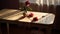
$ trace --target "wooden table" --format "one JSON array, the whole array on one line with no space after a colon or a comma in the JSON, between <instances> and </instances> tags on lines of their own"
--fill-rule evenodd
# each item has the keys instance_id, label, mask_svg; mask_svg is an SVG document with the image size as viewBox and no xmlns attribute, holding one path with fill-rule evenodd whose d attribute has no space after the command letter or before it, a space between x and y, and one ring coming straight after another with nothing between
<instances>
[{"instance_id":1,"label":"wooden table","mask_svg":"<svg viewBox=\"0 0 60 34\"><path fill-rule=\"evenodd\" d=\"M24 17L23 19L22 16L23 16L23 13L24 11L15 10L15 9L4 9L0 11L0 22L3 22L7 24L7 30L8 30L8 34L9 34L9 23L11 23L11 24L20 24L23 23L25 26L28 26L30 28L30 27L33 27L35 26L38 27L39 29L42 29L40 27L45 28L47 32L46 32L46 34L50 34L50 31L49 30L51 30L51 27L52 27L51 25L53 24L54 21L55 15L51 13L43 13L43 12L33 12L33 11L28 11L27 14L33 13L34 15L33 17L29 18L28 17ZM32 22L32 20L34 17L38 17L38 21L34 21ZM22 18L22 19L21 19Z\"/></svg>"}]
</instances>

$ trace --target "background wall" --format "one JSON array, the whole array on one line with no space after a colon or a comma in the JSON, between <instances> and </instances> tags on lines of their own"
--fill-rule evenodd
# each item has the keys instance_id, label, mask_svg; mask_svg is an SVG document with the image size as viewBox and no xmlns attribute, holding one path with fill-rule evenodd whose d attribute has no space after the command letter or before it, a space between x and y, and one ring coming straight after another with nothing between
<instances>
[{"instance_id":1,"label":"background wall","mask_svg":"<svg viewBox=\"0 0 60 34\"><path fill-rule=\"evenodd\" d=\"M18 9L19 7L19 0L0 0L0 9L8 8L11 9Z\"/></svg>"},{"instance_id":2,"label":"background wall","mask_svg":"<svg viewBox=\"0 0 60 34\"><path fill-rule=\"evenodd\" d=\"M55 5L60 5L60 0L29 0L31 4L32 3L37 3L38 5L43 4ZM19 0L19 2L23 2L23 3L27 0Z\"/></svg>"},{"instance_id":3,"label":"background wall","mask_svg":"<svg viewBox=\"0 0 60 34\"><path fill-rule=\"evenodd\" d=\"M30 6L33 10L38 11L49 12L53 12L53 14L56 8L55 7L55 1L53 0L53 3L52 0L29 0L31 4ZM23 3L27 0L19 0L20 4L20 7L23 7L25 5ZM58 4L57 2L56 4ZM54 9L51 9L52 8Z\"/></svg>"}]
</instances>

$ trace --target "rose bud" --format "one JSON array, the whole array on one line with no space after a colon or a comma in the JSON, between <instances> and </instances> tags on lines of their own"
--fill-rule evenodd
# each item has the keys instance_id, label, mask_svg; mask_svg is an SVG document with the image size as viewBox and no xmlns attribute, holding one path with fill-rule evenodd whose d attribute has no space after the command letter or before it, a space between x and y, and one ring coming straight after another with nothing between
<instances>
[{"instance_id":1,"label":"rose bud","mask_svg":"<svg viewBox=\"0 0 60 34\"><path fill-rule=\"evenodd\" d=\"M35 17L34 16L33 21L38 21L38 19L39 18Z\"/></svg>"},{"instance_id":2,"label":"rose bud","mask_svg":"<svg viewBox=\"0 0 60 34\"><path fill-rule=\"evenodd\" d=\"M33 15L35 14L31 13L27 16L29 17L33 17Z\"/></svg>"},{"instance_id":3,"label":"rose bud","mask_svg":"<svg viewBox=\"0 0 60 34\"><path fill-rule=\"evenodd\" d=\"M25 3L26 6L29 6L30 4L29 0L28 2L27 0Z\"/></svg>"}]
</instances>

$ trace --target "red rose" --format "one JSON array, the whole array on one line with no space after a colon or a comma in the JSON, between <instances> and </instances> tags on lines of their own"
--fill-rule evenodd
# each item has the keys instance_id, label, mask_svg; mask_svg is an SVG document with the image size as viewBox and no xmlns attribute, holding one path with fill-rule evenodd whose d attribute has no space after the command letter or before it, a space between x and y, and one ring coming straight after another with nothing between
<instances>
[{"instance_id":1,"label":"red rose","mask_svg":"<svg viewBox=\"0 0 60 34\"><path fill-rule=\"evenodd\" d=\"M38 21L38 19L39 18L35 17L34 16L33 21Z\"/></svg>"},{"instance_id":2,"label":"red rose","mask_svg":"<svg viewBox=\"0 0 60 34\"><path fill-rule=\"evenodd\" d=\"M30 4L29 0L28 2L27 0L25 3L26 6L29 6Z\"/></svg>"},{"instance_id":3,"label":"red rose","mask_svg":"<svg viewBox=\"0 0 60 34\"><path fill-rule=\"evenodd\" d=\"M27 16L29 17L33 17L33 15L35 14L31 13Z\"/></svg>"}]
</instances>

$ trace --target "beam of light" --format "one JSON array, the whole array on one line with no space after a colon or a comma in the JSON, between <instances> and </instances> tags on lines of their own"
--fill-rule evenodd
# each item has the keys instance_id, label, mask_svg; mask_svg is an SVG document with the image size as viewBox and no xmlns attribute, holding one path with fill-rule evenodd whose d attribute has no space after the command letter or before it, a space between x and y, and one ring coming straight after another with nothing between
<instances>
[{"instance_id":1,"label":"beam of light","mask_svg":"<svg viewBox=\"0 0 60 34\"><path fill-rule=\"evenodd\" d=\"M39 6L41 4L39 2L41 1L37 0L36 1L36 2Z\"/></svg>"},{"instance_id":2,"label":"beam of light","mask_svg":"<svg viewBox=\"0 0 60 34\"><path fill-rule=\"evenodd\" d=\"M47 0L47 6L49 6L49 0Z\"/></svg>"},{"instance_id":3,"label":"beam of light","mask_svg":"<svg viewBox=\"0 0 60 34\"><path fill-rule=\"evenodd\" d=\"M58 0L58 6L60 4L60 0Z\"/></svg>"},{"instance_id":4,"label":"beam of light","mask_svg":"<svg viewBox=\"0 0 60 34\"><path fill-rule=\"evenodd\" d=\"M41 4L43 7L43 0L41 0Z\"/></svg>"},{"instance_id":5,"label":"beam of light","mask_svg":"<svg viewBox=\"0 0 60 34\"><path fill-rule=\"evenodd\" d=\"M52 0L52 5L54 5L54 1L56 0Z\"/></svg>"}]
</instances>

